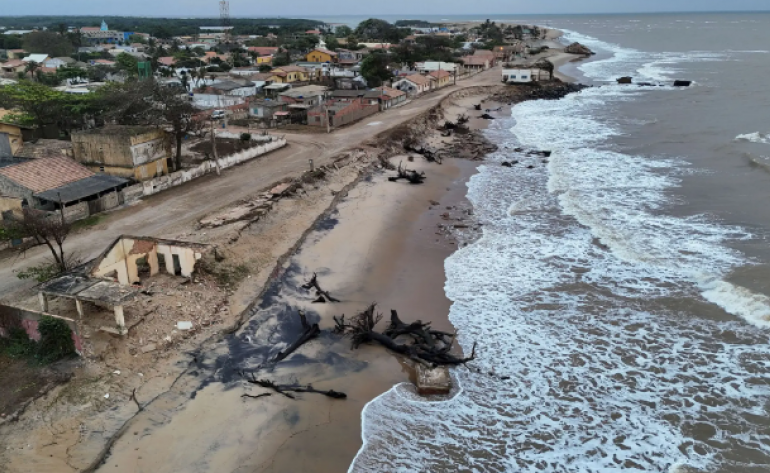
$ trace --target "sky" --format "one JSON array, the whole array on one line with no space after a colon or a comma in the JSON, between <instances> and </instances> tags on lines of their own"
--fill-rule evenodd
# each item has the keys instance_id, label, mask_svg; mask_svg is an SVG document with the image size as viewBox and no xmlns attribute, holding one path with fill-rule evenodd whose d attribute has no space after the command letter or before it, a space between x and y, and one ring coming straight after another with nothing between
<instances>
[{"instance_id":1,"label":"sky","mask_svg":"<svg viewBox=\"0 0 770 473\"><path fill-rule=\"evenodd\" d=\"M245 0L230 0L230 13L232 17L267 17L274 16L304 18L320 16L369 15L397 15L404 18L414 15L464 15L507 14L613 13L692 11L753 11L770 9L768 0L653 0L427 0L393 0L379 1L357 0L292 0L288 2ZM0 15L115 15L189 17L219 17L219 0L142 0L120 1L88 0L0 0Z\"/></svg>"}]
</instances>

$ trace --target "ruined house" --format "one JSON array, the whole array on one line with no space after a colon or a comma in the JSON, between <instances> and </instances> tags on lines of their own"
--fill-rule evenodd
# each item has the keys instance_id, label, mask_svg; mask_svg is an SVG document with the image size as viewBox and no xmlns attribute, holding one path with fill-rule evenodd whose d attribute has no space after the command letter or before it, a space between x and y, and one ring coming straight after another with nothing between
<instances>
[{"instance_id":1,"label":"ruined house","mask_svg":"<svg viewBox=\"0 0 770 473\"><path fill-rule=\"evenodd\" d=\"M143 181L169 174L168 161L171 157L170 141L165 130L148 127L118 126L81 131L72 134L73 151L75 159L95 172Z\"/></svg>"}]
</instances>

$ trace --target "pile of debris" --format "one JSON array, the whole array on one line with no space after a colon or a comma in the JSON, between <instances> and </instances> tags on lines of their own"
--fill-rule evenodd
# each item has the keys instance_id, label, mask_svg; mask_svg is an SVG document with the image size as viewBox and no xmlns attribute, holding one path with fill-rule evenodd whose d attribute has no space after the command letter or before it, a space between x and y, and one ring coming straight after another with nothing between
<instances>
[{"instance_id":1,"label":"pile of debris","mask_svg":"<svg viewBox=\"0 0 770 473\"><path fill-rule=\"evenodd\" d=\"M565 53L588 56L597 54L592 51L587 47L577 42L574 42L566 47L564 50Z\"/></svg>"},{"instance_id":2,"label":"pile of debris","mask_svg":"<svg viewBox=\"0 0 770 473\"><path fill-rule=\"evenodd\" d=\"M488 154L497 151L498 147L492 143L479 131L474 131L466 134L456 135L452 144L448 145L442 152L458 158L478 161L483 159Z\"/></svg>"}]
</instances>

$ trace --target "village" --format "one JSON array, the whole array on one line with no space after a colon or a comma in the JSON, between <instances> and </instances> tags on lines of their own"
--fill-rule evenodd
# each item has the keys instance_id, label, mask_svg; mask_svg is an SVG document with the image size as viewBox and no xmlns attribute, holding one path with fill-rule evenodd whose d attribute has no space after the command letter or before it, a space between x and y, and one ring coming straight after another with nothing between
<instances>
[{"instance_id":1,"label":"village","mask_svg":"<svg viewBox=\"0 0 770 473\"><path fill-rule=\"evenodd\" d=\"M370 19L354 28L316 22L314 28L267 24L265 34L240 34L224 20L221 26L198 26L195 35L114 31L104 20L100 26L63 26L58 30L4 30L4 45L19 43L35 47L2 49L0 92L0 340L0 370L7 382L0 390L0 424L18 421L27 408L53 390L87 403L100 412L117 399L129 399L143 410L134 381L120 380L120 372L139 373L143 397L169 388L168 366L188 364L189 352L238 329L313 226L369 172L394 168L389 159L440 128L438 148L426 144L413 148L435 162L437 154L477 160L492 149L482 136L465 128L464 121L489 120L493 111L518 100L560 97L575 90L554 79L559 64L591 55L585 47L558 43L559 32L534 26L485 23L449 25L396 25ZM466 110L439 127L442 106L463 98ZM467 101L496 93L492 111ZM62 420L77 417L71 404L52 408ZM39 49L39 42L72 54L61 55ZM462 360L444 353L424 355L454 362ZM332 297L317 285L318 300ZM29 368L29 358L46 362ZM57 347L53 354L41 350L50 344ZM163 379L150 387L149 379Z\"/></svg>"}]
</instances>

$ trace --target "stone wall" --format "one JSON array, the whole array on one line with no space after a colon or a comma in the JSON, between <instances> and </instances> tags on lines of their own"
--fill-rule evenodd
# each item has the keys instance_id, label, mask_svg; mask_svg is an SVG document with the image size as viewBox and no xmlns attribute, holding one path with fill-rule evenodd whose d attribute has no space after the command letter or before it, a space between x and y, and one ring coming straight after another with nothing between
<instances>
[{"instance_id":1,"label":"stone wall","mask_svg":"<svg viewBox=\"0 0 770 473\"><path fill-rule=\"evenodd\" d=\"M156 194L162 191L191 181L202 176L217 171L213 160L204 162L195 167L174 172L168 175L154 178L132 186L127 187L122 190L125 204L134 201L146 196ZM288 142L284 139L273 138L273 140L262 145L254 147L232 155L220 158L217 161L223 170L285 146Z\"/></svg>"}]
</instances>

